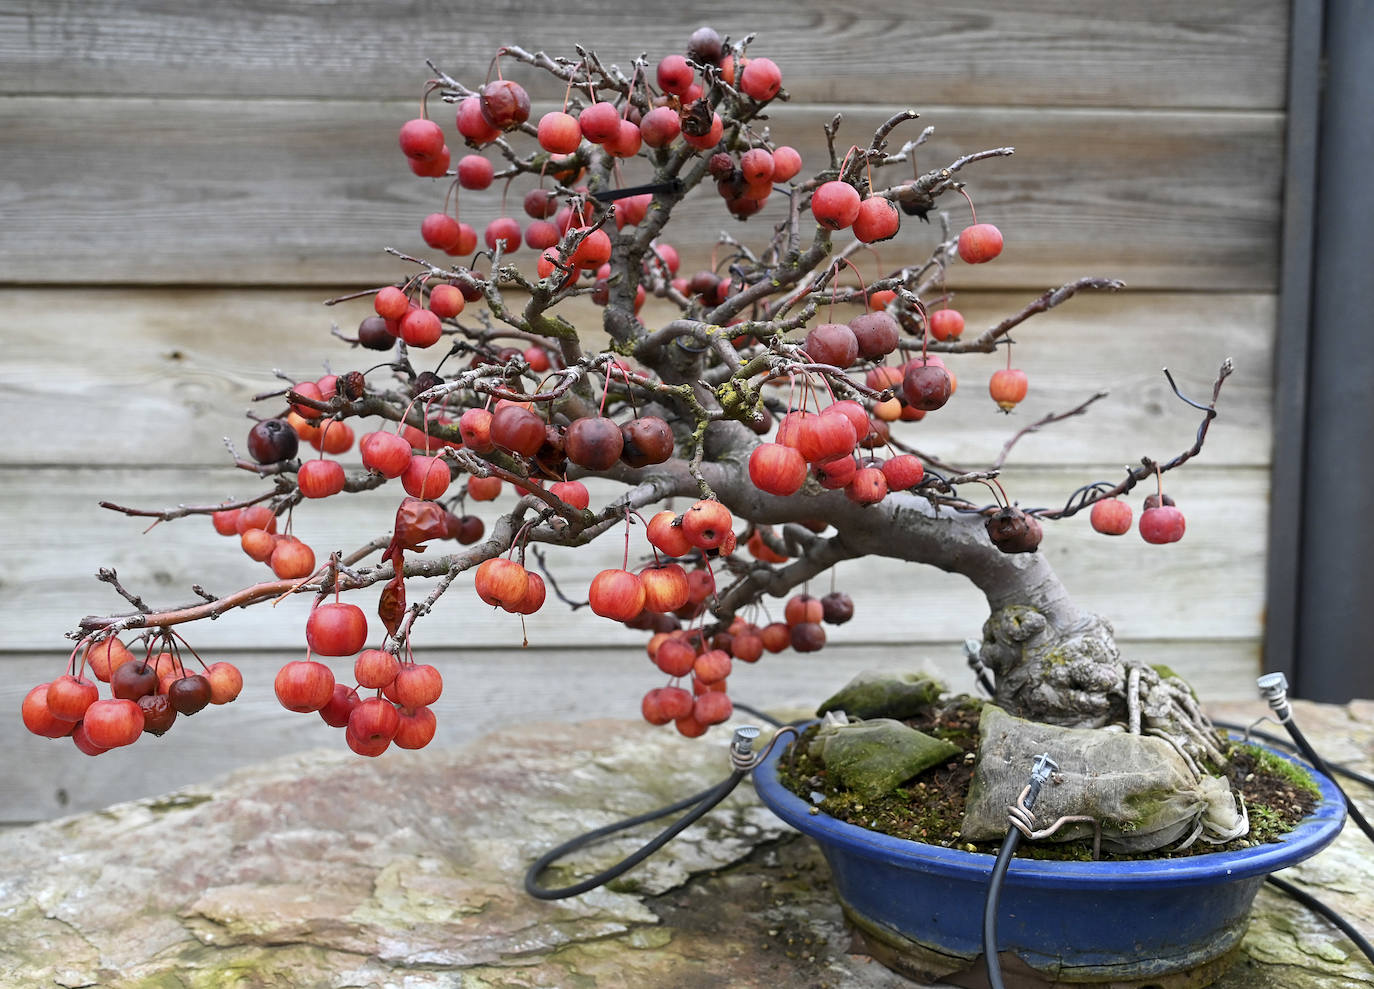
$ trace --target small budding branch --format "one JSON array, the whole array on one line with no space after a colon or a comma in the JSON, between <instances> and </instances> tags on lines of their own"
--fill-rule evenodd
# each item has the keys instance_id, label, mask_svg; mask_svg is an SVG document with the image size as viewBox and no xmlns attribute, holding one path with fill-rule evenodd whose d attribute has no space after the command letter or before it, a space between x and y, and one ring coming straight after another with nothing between
<instances>
[{"instance_id":1,"label":"small budding branch","mask_svg":"<svg viewBox=\"0 0 1374 989\"><path fill-rule=\"evenodd\" d=\"M229 663L202 664L178 627L251 606L307 595L304 656L284 662L273 686L285 709L318 716L362 756L428 744L444 679L411 648L460 573L473 569L477 600L451 604L531 615L564 595L552 573L525 565L531 546L581 547L606 534L623 536L622 566L597 573L584 595L595 617L645 631L655 674L647 674L642 716L692 737L729 718L732 665L786 650L815 653L856 608L843 591L812 598L806 585L841 561L876 554L961 572L986 594L993 615L983 636L1000 703L1019 715L1066 723L1104 723L1138 710L1145 681L1110 648L1121 675L1094 679L1097 702L1066 715L1052 699L1082 683L1030 691L1042 670L997 630L1008 608L1033 609L1065 648L1110 628L1082 620L1037 550L1046 523L1089 509L1093 528L1111 536L1129 531L1133 512L1120 496L1154 477L1138 531L1149 543L1177 542L1185 523L1158 479L1200 451L1228 364L1204 412L1195 447L1163 463L1147 458L1121 482L1088 482L1060 510L1018 508L996 475L1018 437L1083 412L1099 395L1019 431L994 464L961 469L903 439L926 415L949 415L957 362L994 354L988 394L1008 414L1031 392L1026 373L1012 366L1010 331L1082 291L1120 289L1113 279L1082 278L1047 292L994 326L971 336L946 284L950 265L994 263L1007 245L997 226L978 220L963 179L966 169L1013 153L1010 147L971 152L924 173L915 164L930 127L894 148L891 141L917 114L904 109L846 148L839 115L824 128L827 151L811 162L775 137L765 112L786 95L782 70L747 38L734 43L703 27L676 53L623 70L582 47L562 55L503 47L475 89L433 66L417 116L398 128L402 162L433 186L436 211L419 218L416 247L390 250L394 281L328 303L370 296L373 312L340 341L372 368L296 381L269 395L233 466L259 475L266 489L236 502L157 510L104 506L155 523L200 515L276 577L217 597L196 586L197 602L159 609L103 574L136 611L81 619L67 670L24 698L23 723L92 755L170 730L178 719L237 697L243 679ZM323 563L292 528L326 500L399 485L386 535ZM716 191L723 220L753 221L718 240L707 268L683 271L673 222L698 186ZM601 306L610 349L594 353L562 307L581 295ZM534 68L562 107L532 121L530 93L501 73L512 62ZM1149 727L1198 749L1195 712L1169 704ZM478 232L462 216L473 195L522 203ZM863 277L853 259L876 243L904 262ZM584 480L596 476L624 485L607 504L595 504ZM657 326L639 318L650 296L675 314ZM992 506L960 495L975 481L993 489ZM767 618L763 596L787 597L780 621ZM357 447L363 471L350 473L337 458ZM471 506L496 502L501 512L489 525ZM683 511L658 506L670 498L691 499ZM690 206L696 225L711 200Z\"/></svg>"}]
</instances>

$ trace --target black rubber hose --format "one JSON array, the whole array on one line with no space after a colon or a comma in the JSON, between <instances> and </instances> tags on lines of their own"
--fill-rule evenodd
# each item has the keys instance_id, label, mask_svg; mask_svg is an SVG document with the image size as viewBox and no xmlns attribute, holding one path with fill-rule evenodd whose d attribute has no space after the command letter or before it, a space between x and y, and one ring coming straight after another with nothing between
<instances>
[{"instance_id":1,"label":"black rubber hose","mask_svg":"<svg viewBox=\"0 0 1374 989\"><path fill-rule=\"evenodd\" d=\"M1374 964L1374 946L1341 915L1321 901L1294 885L1272 875L1267 877L1267 881L1308 908L1322 916L1344 933L1370 961Z\"/></svg>"},{"instance_id":2,"label":"black rubber hose","mask_svg":"<svg viewBox=\"0 0 1374 989\"><path fill-rule=\"evenodd\" d=\"M997 922L1001 888L1011 860L1020 842L1021 832L1014 827L1010 827L1000 849L991 874L983 919L983 945L989 983L992 989L1004 989L997 949Z\"/></svg>"},{"instance_id":3,"label":"black rubber hose","mask_svg":"<svg viewBox=\"0 0 1374 989\"><path fill-rule=\"evenodd\" d=\"M1316 769L1329 777L1333 775L1332 771L1315 751L1291 718L1282 722L1301 753ZM1349 816L1360 829L1370 840L1374 842L1374 829L1339 783L1332 781L1345 800Z\"/></svg>"},{"instance_id":4,"label":"black rubber hose","mask_svg":"<svg viewBox=\"0 0 1374 989\"><path fill-rule=\"evenodd\" d=\"M662 847L728 796L745 776L747 772L735 770L722 782L665 807L614 823L578 836L554 848L534 862L526 872L524 882L525 890L530 896L544 900L554 900L579 895L605 884L629 870ZM693 809L635 852L615 865L580 882L565 887L550 889L538 885L538 876L555 862L568 854L607 836L668 815L695 805Z\"/></svg>"},{"instance_id":5,"label":"black rubber hose","mask_svg":"<svg viewBox=\"0 0 1374 989\"><path fill-rule=\"evenodd\" d=\"M1212 724L1216 727L1244 734L1290 751L1294 751L1298 748L1290 739L1274 734L1254 729L1247 725L1213 719ZM1374 789L1374 778L1341 764L1327 763L1328 770Z\"/></svg>"},{"instance_id":6,"label":"black rubber hose","mask_svg":"<svg viewBox=\"0 0 1374 989\"><path fill-rule=\"evenodd\" d=\"M809 724L816 719L810 715L787 722L776 718L750 705L740 702L734 702L733 707L735 711L754 716L775 728L792 727L798 727Z\"/></svg>"}]
</instances>

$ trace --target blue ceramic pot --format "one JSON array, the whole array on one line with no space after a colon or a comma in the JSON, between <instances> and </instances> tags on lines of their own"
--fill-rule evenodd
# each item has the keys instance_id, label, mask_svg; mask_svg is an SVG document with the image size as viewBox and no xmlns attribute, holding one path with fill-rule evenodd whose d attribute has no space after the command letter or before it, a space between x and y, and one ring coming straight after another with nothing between
<instances>
[{"instance_id":1,"label":"blue ceramic pot","mask_svg":"<svg viewBox=\"0 0 1374 989\"><path fill-rule=\"evenodd\" d=\"M1321 805L1280 842L1231 852L1219 852L1175 860L1063 862L1012 859L1001 895L998 934L1003 967L1044 983L1116 982L1123 985L1180 987L1208 985L1229 965L1243 935L1251 905L1266 876L1316 854L1336 837L1345 821L1345 801L1329 778L1311 773L1322 792ZM893 838L821 814L778 782L777 767L784 750L779 745L754 772L755 787L762 801L781 819L818 842L828 862L843 910L878 959L907 975L928 980L948 978L972 969L982 953L982 917L994 856Z\"/></svg>"}]
</instances>

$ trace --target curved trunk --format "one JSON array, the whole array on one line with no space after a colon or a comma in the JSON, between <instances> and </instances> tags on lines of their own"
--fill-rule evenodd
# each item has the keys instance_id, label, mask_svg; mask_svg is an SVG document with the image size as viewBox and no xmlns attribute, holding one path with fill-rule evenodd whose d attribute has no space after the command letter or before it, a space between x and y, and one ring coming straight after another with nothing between
<instances>
[{"instance_id":1,"label":"curved trunk","mask_svg":"<svg viewBox=\"0 0 1374 989\"><path fill-rule=\"evenodd\" d=\"M1136 731L1158 726L1186 741L1189 735L1178 727L1180 685L1121 657L1109 621L1079 610L1042 553L1006 554L991 544L981 515L938 508L920 495L895 492L874 505L858 505L839 491L825 491L812 484L795 496L781 497L761 492L751 481L744 463L757 438L735 424L718 424L712 428L714 458L700 464L701 474L722 502L738 516L769 526L822 518L836 530L829 538L799 535L800 552L792 562L776 568L761 566L747 575L735 593L725 592L726 611L761 589L780 596L842 560L877 555L927 565L964 576L984 593L991 613L982 630L981 660L995 674L997 704L1018 717L1077 727L1098 727L1119 721ZM643 473L668 474L678 496L696 496L698 485L683 461L671 461Z\"/></svg>"}]
</instances>

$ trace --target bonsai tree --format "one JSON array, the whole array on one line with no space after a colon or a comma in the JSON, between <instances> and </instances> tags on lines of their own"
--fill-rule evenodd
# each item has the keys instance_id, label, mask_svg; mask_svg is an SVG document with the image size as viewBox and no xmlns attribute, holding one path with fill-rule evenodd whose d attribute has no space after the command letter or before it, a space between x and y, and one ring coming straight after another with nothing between
<instances>
[{"instance_id":1,"label":"bonsai tree","mask_svg":"<svg viewBox=\"0 0 1374 989\"><path fill-rule=\"evenodd\" d=\"M1120 536L1133 526L1124 496L1143 483L1151 493L1137 529L1152 544L1179 540L1185 518L1163 491L1161 477L1200 452L1228 366L1221 369L1193 445L1165 462L1147 458L1115 480L1087 480L1058 507L1022 510L997 481L1001 461L961 470L954 452L913 450L902 423L940 414L956 385L945 355L1006 352L988 385L990 400L1009 412L1028 394L1027 376L1013 366L1011 331L1080 292L1119 289L1109 278L1081 278L1044 293L987 330L968 333L945 285L950 265L996 263L1004 238L974 215L965 174L1013 149L976 150L924 172L914 162L931 129L902 135L915 113L904 109L856 141L838 115L826 127L823 160L807 161L771 134L765 112L785 95L780 68L703 27L681 53L619 69L580 47L567 57L504 47L475 89L433 66L426 100L456 110L456 133L425 113L399 126L401 157L416 175L446 180L418 228L429 252L391 251L396 280L369 290L376 311L343 339L355 368L260 396L262 411L234 465L263 479L259 494L229 503L118 511L167 521L203 515L275 578L189 603L155 607L105 573L134 609L79 621L68 672L28 693L22 718L34 733L71 738L89 755L170 729L177 718L236 697L243 679L227 662L199 669L181 626L296 594L310 597L306 657L284 663L275 693L289 711L317 712L363 756L431 740L442 672L412 659L411 645L436 607L498 607L521 615L585 598L597 617L643 629L660 676L645 674L644 718L693 737L730 717L729 670L772 651L822 649L825 629L853 615L847 595L812 598L801 589L841 561L880 555L961 574L983 591L990 611L975 655L992 676L996 703L1015 716L1051 724L1159 733L1192 758L1225 761L1187 685L1119 654L1109 622L1078 610L1038 549L1046 524L1088 511L1097 531ZM320 501L385 486L396 493L383 525L390 535L324 561L290 532L293 515ZM672 242L675 216L751 218L768 204L779 217L721 237L710 270L682 271ZM623 566L598 573L588 587L563 587L537 564L540 546L580 547L600 538L625 541ZM933 249L864 282L851 257L921 220L935 233ZM479 234L462 219L458 200L500 182L523 197L524 220L503 216ZM502 60L540 69L563 107L533 119L527 89L501 76ZM587 294L604 309L599 329L569 322L563 303ZM490 527L462 509L457 491L474 500L502 499L504 512ZM594 505L582 480L593 475L623 484L620 495ZM754 624L763 596L788 597L784 621ZM675 319L645 323L637 314L648 296L675 306ZM451 601L454 577L471 569L480 601ZM357 438L365 471L349 475L335 458ZM1016 436L1083 411L1093 398L1017 432ZM861 312L839 323L834 310Z\"/></svg>"}]
</instances>

